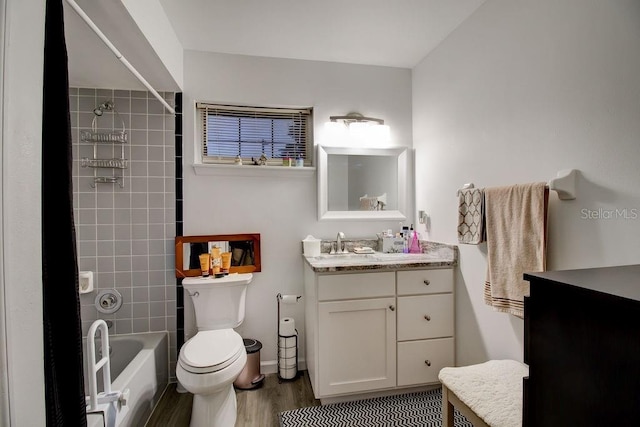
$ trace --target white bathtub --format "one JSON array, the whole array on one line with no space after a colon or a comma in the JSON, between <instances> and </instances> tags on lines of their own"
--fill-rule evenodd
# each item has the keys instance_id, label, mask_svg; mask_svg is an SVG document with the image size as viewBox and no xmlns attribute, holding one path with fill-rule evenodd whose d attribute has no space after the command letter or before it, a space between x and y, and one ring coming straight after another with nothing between
<instances>
[{"instance_id":1,"label":"white bathtub","mask_svg":"<svg viewBox=\"0 0 640 427\"><path fill-rule=\"evenodd\" d=\"M130 394L126 407L119 411L116 425L120 427L141 426L145 424L168 384L168 332L153 332L136 334L114 335L109 337L111 351L111 365L112 391L129 389ZM104 427L101 414L87 414L87 427ZM102 391L102 371L98 371L98 391ZM85 368L85 394L89 396L88 387L89 382Z\"/></svg>"}]
</instances>

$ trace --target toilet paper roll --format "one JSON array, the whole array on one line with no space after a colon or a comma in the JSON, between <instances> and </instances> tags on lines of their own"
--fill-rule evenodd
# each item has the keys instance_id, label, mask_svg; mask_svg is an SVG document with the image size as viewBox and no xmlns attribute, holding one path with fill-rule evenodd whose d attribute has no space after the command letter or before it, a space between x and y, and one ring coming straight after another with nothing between
<instances>
[{"instance_id":1,"label":"toilet paper roll","mask_svg":"<svg viewBox=\"0 0 640 427\"><path fill-rule=\"evenodd\" d=\"M284 379L292 379L296 377L297 373L297 368L293 367L294 368L280 368L279 371L280 377Z\"/></svg>"},{"instance_id":2,"label":"toilet paper roll","mask_svg":"<svg viewBox=\"0 0 640 427\"><path fill-rule=\"evenodd\" d=\"M297 353L297 347L296 336L290 337L279 337L278 350L279 357L288 359L295 358Z\"/></svg>"},{"instance_id":3,"label":"toilet paper roll","mask_svg":"<svg viewBox=\"0 0 640 427\"><path fill-rule=\"evenodd\" d=\"M294 358L288 358L280 359L280 365L279 363L280 368L283 368L287 369L291 368L295 368L297 367L297 363L296 357L292 357Z\"/></svg>"},{"instance_id":4,"label":"toilet paper roll","mask_svg":"<svg viewBox=\"0 0 640 427\"><path fill-rule=\"evenodd\" d=\"M279 334L282 336L291 336L296 334L295 326L295 322L293 318L289 317L285 317L280 319L280 325Z\"/></svg>"},{"instance_id":5,"label":"toilet paper roll","mask_svg":"<svg viewBox=\"0 0 640 427\"><path fill-rule=\"evenodd\" d=\"M282 295L281 298L281 302L284 304L292 304L297 303L298 299L298 296L294 295Z\"/></svg>"}]
</instances>

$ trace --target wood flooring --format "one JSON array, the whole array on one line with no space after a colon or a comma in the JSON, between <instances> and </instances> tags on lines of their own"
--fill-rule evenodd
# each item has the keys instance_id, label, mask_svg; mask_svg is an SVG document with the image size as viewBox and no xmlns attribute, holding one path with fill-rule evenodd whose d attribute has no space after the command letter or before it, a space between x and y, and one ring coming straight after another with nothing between
<instances>
[{"instance_id":1,"label":"wood flooring","mask_svg":"<svg viewBox=\"0 0 640 427\"><path fill-rule=\"evenodd\" d=\"M301 371L298 378L292 381L280 381L277 374L267 374L261 387L250 390L236 390L238 410L238 416L235 427L279 427L278 414L283 411L310 406L320 405L320 401L314 398L308 376L307 371ZM177 393L176 388L176 383L170 383L146 425L146 427L188 427L190 419L193 396L189 393Z\"/></svg>"}]
</instances>

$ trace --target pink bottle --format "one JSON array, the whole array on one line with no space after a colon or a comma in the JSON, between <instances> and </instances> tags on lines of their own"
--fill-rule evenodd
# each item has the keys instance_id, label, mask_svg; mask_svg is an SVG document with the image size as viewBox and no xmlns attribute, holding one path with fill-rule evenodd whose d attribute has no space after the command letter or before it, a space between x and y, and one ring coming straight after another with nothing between
<instances>
[{"instance_id":1,"label":"pink bottle","mask_svg":"<svg viewBox=\"0 0 640 427\"><path fill-rule=\"evenodd\" d=\"M419 241L418 234L414 229L411 233L411 243L409 252L412 253L421 253L421 249Z\"/></svg>"}]
</instances>

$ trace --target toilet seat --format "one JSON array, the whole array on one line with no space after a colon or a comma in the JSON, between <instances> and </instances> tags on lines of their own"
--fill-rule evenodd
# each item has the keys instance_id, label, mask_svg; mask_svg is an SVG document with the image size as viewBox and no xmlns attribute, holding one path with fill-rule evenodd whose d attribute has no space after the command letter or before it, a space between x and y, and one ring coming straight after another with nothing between
<instances>
[{"instance_id":1,"label":"toilet seat","mask_svg":"<svg viewBox=\"0 0 640 427\"><path fill-rule=\"evenodd\" d=\"M227 367L232 364L241 356L245 349L242 337L232 329L203 331L199 332L182 346L179 356L179 363L185 371L197 374L203 374L217 372Z\"/></svg>"}]
</instances>

